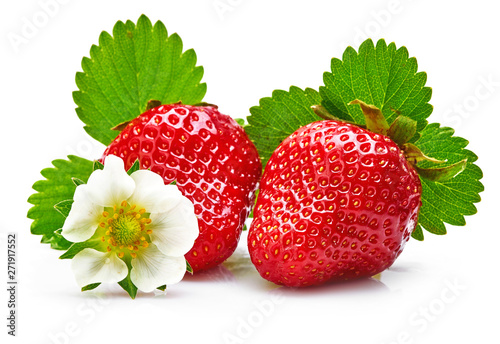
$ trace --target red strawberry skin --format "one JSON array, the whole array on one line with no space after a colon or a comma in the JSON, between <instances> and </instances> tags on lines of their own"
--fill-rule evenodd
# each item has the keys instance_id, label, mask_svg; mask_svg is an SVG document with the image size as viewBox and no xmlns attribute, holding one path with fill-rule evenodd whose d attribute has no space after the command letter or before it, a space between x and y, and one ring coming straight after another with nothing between
<instances>
[{"instance_id":1,"label":"red strawberry skin","mask_svg":"<svg viewBox=\"0 0 500 344\"><path fill-rule=\"evenodd\" d=\"M159 106L148 111L131 121L107 148L102 157L112 154L123 158L127 170L139 158L141 169L150 169L163 177L165 184L171 184L174 180L181 193L193 202L199 225L200 234L193 247L185 256L194 271L211 268L221 263L233 253L239 240L244 223L254 203L255 193L261 174L262 166L256 149L242 128L230 117L220 113L215 107L174 104Z\"/></svg>"},{"instance_id":2,"label":"red strawberry skin","mask_svg":"<svg viewBox=\"0 0 500 344\"><path fill-rule=\"evenodd\" d=\"M282 142L272 155L265 169L248 238L248 246L252 262L262 277L277 284L295 287L315 285L331 280L344 280L377 274L391 266L402 251L416 225L421 199L421 186L419 177L413 168L409 166L402 152L394 142L386 137L349 124L333 121L319 121L302 127Z\"/></svg>"}]
</instances>

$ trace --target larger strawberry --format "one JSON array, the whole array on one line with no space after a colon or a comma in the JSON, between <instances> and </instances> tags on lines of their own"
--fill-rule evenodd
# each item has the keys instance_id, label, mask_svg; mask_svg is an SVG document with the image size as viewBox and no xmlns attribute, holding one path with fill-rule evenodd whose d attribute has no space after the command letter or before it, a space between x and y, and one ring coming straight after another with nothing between
<instances>
[{"instance_id":1,"label":"larger strawberry","mask_svg":"<svg viewBox=\"0 0 500 344\"><path fill-rule=\"evenodd\" d=\"M127 169L138 159L142 169L150 169L163 177L166 185L175 181L181 193L193 202L199 222L200 235L186 257L194 271L210 268L222 262L232 254L236 247L245 221L254 203L254 193L261 175L262 167L255 147L242 128L230 117L220 113L214 106L193 106L178 104L159 106L148 111L131 121L105 150L103 157L112 154L123 158Z\"/></svg>"},{"instance_id":2,"label":"larger strawberry","mask_svg":"<svg viewBox=\"0 0 500 344\"><path fill-rule=\"evenodd\" d=\"M421 184L418 174L405 158L416 153L408 143L406 155L389 137L343 122L330 120L311 123L299 129L282 142L272 155L266 166L248 238L248 243L251 259L261 276L272 282L289 286L306 286L319 284L331 279L349 279L377 274L391 265L400 254L415 227L421 203ZM398 133L396 129L393 136L410 138L414 133Z\"/></svg>"}]
</instances>

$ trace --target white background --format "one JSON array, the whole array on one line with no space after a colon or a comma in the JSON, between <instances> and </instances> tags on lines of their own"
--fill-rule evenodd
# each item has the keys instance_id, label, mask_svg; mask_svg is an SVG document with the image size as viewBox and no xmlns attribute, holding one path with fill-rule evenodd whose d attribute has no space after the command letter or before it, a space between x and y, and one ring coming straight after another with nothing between
<instances>
[{"instance_id":1,"label":"white background","mask_svg":"<svg viewBox=\"0 0 500 344\"><path fill-rule=\"evenodd\" d=\"M111 341L115 342L202 343L343 343L499 343L498 243L500 239L498 216L498 140L500 80L500 22L492 1L371 0L361 1L292 1L246 0L134 1L60 0L47 16L43 14L45 0L3 1L0 6L0 100L1 107L0 138L2 157L0 172L0 264L1 268L0 319L0 338L19 343L85 343ZM247 117L249 108L276 89L287 89L290 85L318 88L322 83L322 73L330 69L330 58L340 56L347 45L355 47L368 36L407 46L411 56L417 57L420 70L428 73L427 85L433 88L431 121L454 127L457 134L470 140L469 148L479 155L478 165L483 169L485 190L476 216L468 217L466 227L449 227L447 236L426 235L425 242L411 241L393 267L382 273L380 280L371 279L299 290L279 288L261 279L249 261L243 237L237 252L222 267L197 275L169 288L167 295L140 294L133 301L117 286L102 287L93 292L81 293L74 281L69 262L56 259L60 253L39 244L40 237L29 234L30 221L26 217L31 185L41 178L39 172L53 160L73 153L91 159L101 156L103 148L86 135L75 112L71 93L76 89L74 78L83 56L87 56L102 30L110 31L117 20L136 20L142 13L164 22L170 34L176 32L182 37L185 49L194 48L205 73L203 80L209 86L205 101L218 104L221 111L235 117ZM8 231L18 232L18 338L7 337L6 235ZM23 36L23 28L28 21L39 26L17 47L7 39L13 35ZM225 10L216 10L215 5L225 5Z\"/></svg>"}]
</instances>

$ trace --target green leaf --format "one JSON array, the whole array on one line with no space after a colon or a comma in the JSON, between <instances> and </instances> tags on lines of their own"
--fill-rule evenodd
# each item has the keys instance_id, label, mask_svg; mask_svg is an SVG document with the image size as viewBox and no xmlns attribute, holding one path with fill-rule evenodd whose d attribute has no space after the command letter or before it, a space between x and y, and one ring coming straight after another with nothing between
<instances>
[{"instance_id":1,"label":"green leaf","mask_svg":"<svg viewBox=\"0 0 500 344\"><path fill-rule=\"evenodd\" d=\"M137 295L138 289L133 283L131 280L130 276L130 272L129 272L126 278L119 282L118 283L129 295L132 299L135 299L136 295Z\"/></svg>"},{"instance_id":2,"label":"green leaf","mask_svg":"<svg viewBox=\"0 0 500 344\"><path fill-rule=\"evenodd\" d=\"M250 109L251 114L247 119L249 124L245 126L245 130L255 145L260 155L264 167L267 162L274 151L283 140L299 128L312 122L321 120L310 107L321 103L321 99L318 92L309 88L303 90L293 85L288 92L281 90L276 90L272 93L272 97L261 98L259 106L255 106Z\"/></svg>"},{"instance_id":3,"label":"green leaf","mask_svg":"<svg viewBox=\"0 0 500 344\"><path fill-rule=\"evenodd\" d=\"M358 53L351 46L345 50L342 60L334 58L331 63L331 72L326 72L323 77L325 86L320 87L320 94L323 100L322 104L333 116L359 124L365 124L365 118L359 106L347 106L351 101L358 99L376 107L381 110L386 120L390 125L398 115L403 115L417 121L417 132L413 140L414 141L418 138L418 134L427 124L426 118L432 113L432 107L428 102L431 97L432 92L430 88L425 86L427 75L422 72L417 72L418 66L415 58L410 58L407 50L404 46L397 49L394 43L387 45L384 40L379 40L375 48L372 40L368 39L360 45Z\"/></svg>"},{"instance_id":4,"label":"green leaf","mask_svg":"<svg viewBox=\"0 0 500 344\"><path fill-rule=\"evenodd\" d=\"M130 175L140 169L140 164L139 159L136 159L132 166L131 166L127 172L128 175Z\"/></svg>"},{"instance_id":5,"label":"green leaf","mask_svg":"<svg viewBox=\"0 0 500 344\"><path fill-rule=\"evenodd\" d=\"M157 288L157 289L161 291L165 291L167 288L167 286L165 285L163 285Z\"/></svg>"},{"instance_id":6,"label":"green leaf","mask_svg":"<svg viewBox=\"0 0 500 344\"><path fill-rule=\"evenodd\" d=\"M241 118L235 118L235 120L240 126L244 127L245 125L245 119Z\"/></svg>"},{"instance_id":7,"label":"green leaf","mask_svg":"<svg viewBox=\"0 0 500 344\"><path fill-rule=\"evenodd\" d=\"M417 240L419 241L423 241L424 239L423 230L422 228L418 223L415 229L412 234L412 237Z\"/></svg>"},{"instance_id":8,"label":"green leaf","mask_svg":"<svg viewBox=\"0 0 500 344\"><path fill-rule=\"evenodd\" d=\"M92 45L89 58L85 57L82 61L83 72L76 73L76 81L79 91L73 92L73 98L78 107L76 111L80 119L86 124L85 129L90 136L107 146L118 134L111 129L119 124L133 119L145 111L149 100L155 99L166 105L181 101L186 104L199 103L206 93L206 84L200 82L203 75L203 68L196 65L197 56L192 49L183 52L183 44L179 36L175 33L169 36L163 23L159 21L153 25L146 16L142 15L135 25L131 20L124 23L120 20L115 24L112 35L103 31L99 38L99 45Z\"/></svg>"},{"instance_id":9,"label":"green leaf","mask_svg":"<svg viewBox=\"0 0 500 344\"><path fill-rule=\"evenodd\" d=\"M102 248L102 242L98 239L91 239L84 242L80 242L72 244L68 250L58 258L61 259L71 259L77 254L86 248L90 248L95 249L99 251L100 248Z\"/></svg>"},{"instance_id":10,"label":"green leaf","mask_svg":"<svg viewBox=\"0 0 500 344\"><path fill-rule=\"evenodd\" d=\"M101 285L101 283L92 283L94 284L90 284L81 288L81 290L82 292L87 291L93 290L94 289Z\"/></svg>"},{"instance_id":11,"label":"green leaf","mask_svg":"<svg viewBox=\"0 0 500 344\"><path fill-rule=\"evenodd\" d=\"M93 171L99 170L103 170L104 168L104 164L97 160L94 160L93 163Z\"/></svg>"},{"instance_id":12,"label":"green leaf","mask_svg":"<svg viewBox=\"0 0 500 344\"><path fill-rule=\"evenodd\" d=\"M138 289L131 280L130 276L130 272L132 268L131 264L130 259L124 261L126 262L128 269L128 275L121 281L117 283L129 294L129 296L133 299L135 299L136 295L137 295Z\"/></svg>"},{"instance_id":13,"label":"green leaf","mask_svg":"<svg viewBox=\"0 0 500 344\"><path fill-rule=\"evenodd\" d=\"M66 240L58 231L62 229L59 229L59 230L50 235L43 235L41 241L41 243L50 245L52 249L59 250L67 250L69 246L70 247L72 243Z\"/></svg>"},{"instance_id":14,"label":"green leaf","mask_svg":"<svg viewBox=\"0 0 500 344\"><path fill-rule=\"evenodd\" d=\"M72 180L75 185L76 186L78 186L84 184L86 183L80 179L76 178L73 177Z\"/></svg>"},{"instance_id":15,"label":"green leaf","mask_svg":"<svg viewBox=\"0 0 500 344\"><path fill-rule=\"evenodd\" d=\"M485 190L480 180L483 176L481 169L473 163L477 160L476 154L464 148L469 144L467 140L453 135L455 130L445 127L441 127L435 123L431 123L421 133L420 139L415 143L425 155L444 161L443 167L450 166L467 159L467 164L463 171L451 179L444 182L435 182L422 178L422 206L420 210L418 226L413 235L415 239L423 240L423 235L420 226L432 233L441 235L446 233L445 223L457 226L465 225L464 216L476 214L477 210L474 204L481 200L479 193ZM430 161L422 161L418 166L424 168L432 167L434 163Z\"/></svg>"},{"instance_id":16,"label":"green leaf","mask_svg":"<svg viewBox=\"0 0 500 344\"><path fill-rule=\"evenodd\" d=\"M54 232L63 227L65 217L54 208L54 205L65 200L72 199L76 188L72 178L77 178L83 181L87 181L93 170L93 165L92 161L70 155L67 160L54 160L52 163L54 167L42 170L41 174L46 179L35 182L32 188L37 192L29 197L28 202L34 206L28 210L27 218L34 220L31 225L31 233L37 235L43 235L42 243L50 243L52 248L57 249L68 249L72 243L66 240L59 234Z\"/></svg>"},{"instance_id":17,"label":"green leaf","mask_svg":"<svg viewBox=\"0 0 500 344\"><path fill-rule=\"evenodd\" d=\"M71 199L69 200L64 200L54 205L54 208L65 217L67 217L68 216L72 206L73 202L73 200Z\"/></svg>"},{"instance_id":18,"label":"green leaf","mask_svg":"<svg viewBox=\"0 0 500 344\"><path fill-rule=\"evenodd\" d=\"M193 270L191 266L187 260L186 261L186 271L192 275L193 274Z\"/></svg>"}]
</instances>

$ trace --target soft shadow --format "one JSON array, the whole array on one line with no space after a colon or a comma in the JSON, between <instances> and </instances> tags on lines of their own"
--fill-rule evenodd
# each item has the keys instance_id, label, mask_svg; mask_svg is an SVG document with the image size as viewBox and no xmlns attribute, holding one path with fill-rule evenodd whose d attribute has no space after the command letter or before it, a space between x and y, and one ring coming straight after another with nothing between
<instances>
[{"instance_id":1,"label":"soft shadow","mask_svg":"<svg viewBox=\"0 0 500 344\"><path fill-rule=\"evenodd\" d=\"M304 294L313 295L320 295L336 293L350 294L354 293L379 292L389 292L390 290L384 283L377 279L368 277L366 278L360 278L355 280L345 281L329 281L321 285L304 287L299 288L295 287L283 287L279 290L288 295L300 295Z\"/></svg>"},{"instance_id":2,"label":"soft shadow","mask_svg":"<svg viewBox=\"0 0 500 344\"><path fill-rule=\"evenodd\" d=\"M386 271L400 273L411 273L420 272L423 270L422 269L418 263L413 263L415 264L407 265L398 265L394 266L394 265L387 269Z\"/></svg>"},{"instance_id":3,"label":"soft shadow","mask_svg":"<svg viewBox=\"0 0 500 344\"><path fill-rule=\"evenodd\" d=\"M269 291L274 289L278 289L286 293L297 294L308 294L312 295L316 294L337 293L375 291L389 291L390 289L381 281L383 273L373 277L361 278L349 281L329 281L321 285L297 288L293 287L280 286L266 280L260 276L250 259L248 253L240 251L236 251L223 265L243 284L246 286L259 289L263 291Z\"/></svg>"},{"instance_id":4,"label":"soft shadow","mask_svg":"<svg viewBox=\"0 0 500 344\"><path fill-rule=\"evenodd\" d=\"M208 282L206 281L215 282L226 282L233 283L237 281L233 273L227 268L222 264L207 270L195 272L194 274L185 273L187 274L183 277L183 282Z\"/></svg>"},{"instance_id":5,"label":"soft shadow","mask_svg":"<svg viewBox=\"0 0 500 344\"><path fill-rule=\"evenodd\" d=\"M131 300L131 299L127 292L117 285L113 284L104 284L92 290L81 292L72 292L70 296L75 296L81 298L83 301L88 300L101 300L104 302L108 299L120 299ZM140 292L138 292L136 299L138 298Z\"/></svg>"}]
</instances>

